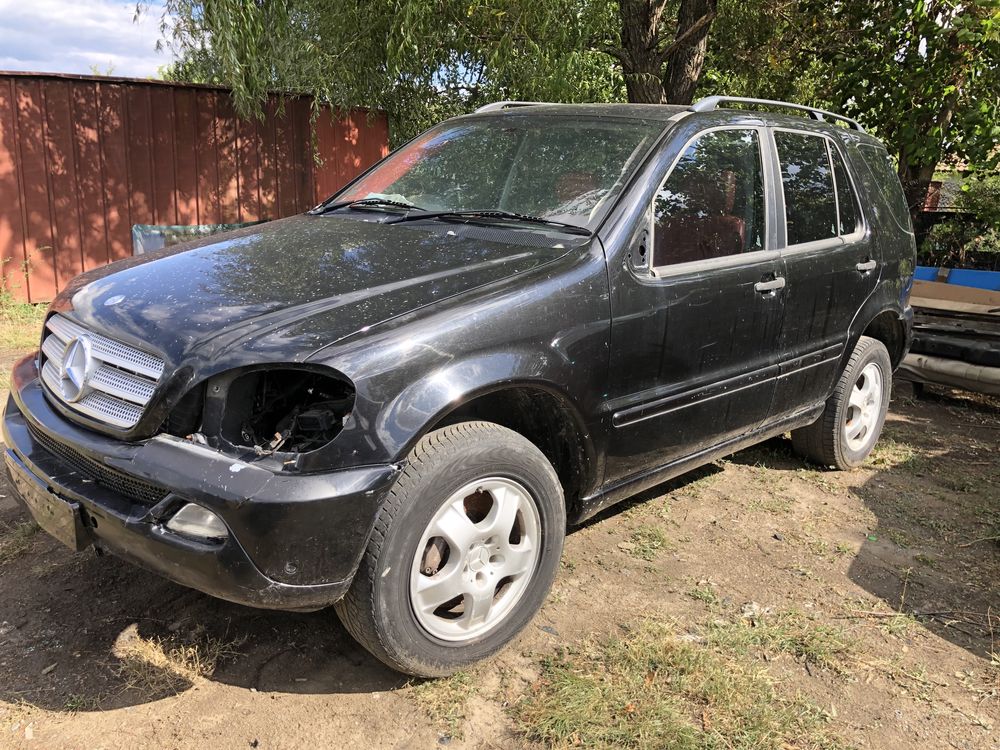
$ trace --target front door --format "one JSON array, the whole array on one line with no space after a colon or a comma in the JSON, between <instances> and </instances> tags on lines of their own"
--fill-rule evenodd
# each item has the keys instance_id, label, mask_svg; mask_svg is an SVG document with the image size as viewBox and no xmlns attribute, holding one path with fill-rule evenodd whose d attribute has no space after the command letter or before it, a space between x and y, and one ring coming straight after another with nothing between
<instances>
[{"instance_id":1,"label":"front door","mask_svg":"<svg viewBox=\"0 0 1000 750\"><path fill-rule=\"evenodd\" d=\"M779 229L786 275L785 314L781 334L781 371L774 398L774 418L780 418L821 403L832 392L855 316L876 287L881 267L862 214L854 185L840 146L830 137L812 132L776 128L773 133L780 170L785 222Z\"/></svg>"},{"instance_id":2,"label":"front door","mask_svg":"<svg viewBox=\"0 0 1000 750\"><path fill-rule=\"evenodd\" d=\"M780 331L784 295L782 261L773 246L766 220L773 182L767 168L769 143L764 128L746 126L708 129L691 138L661 184L647 214L648 228L639 226L642 242L641 257L649 256L647 267L617 269L612 279L612 314L609 407L612 425L605 474L606 484L613 484L699 452L753 429L768 416L778 368L775 349Z\"/></svg>"}]
</instances>

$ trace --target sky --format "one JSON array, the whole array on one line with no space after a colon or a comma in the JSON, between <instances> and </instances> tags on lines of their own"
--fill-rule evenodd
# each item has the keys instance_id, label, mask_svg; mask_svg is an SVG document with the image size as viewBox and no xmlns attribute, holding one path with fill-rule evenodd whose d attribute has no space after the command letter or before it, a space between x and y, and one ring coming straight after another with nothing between
<instances>
[{"instance_id":1,"label":"sky","mask_svg":"<svg viewBox=\"0 0 1000 750\"><path fill-rule=\"evenodd\" d=\"M159 29L163 8L162 3L151 2L137 23L133 22L136 4L121 0L0 0L0 71L22 71L91 74L96 66L97 73L128 77L155 77L158 68L170 62L172 58L168 51L156 52L156 43L162 37Z\"/></svg>"}]
</instances>

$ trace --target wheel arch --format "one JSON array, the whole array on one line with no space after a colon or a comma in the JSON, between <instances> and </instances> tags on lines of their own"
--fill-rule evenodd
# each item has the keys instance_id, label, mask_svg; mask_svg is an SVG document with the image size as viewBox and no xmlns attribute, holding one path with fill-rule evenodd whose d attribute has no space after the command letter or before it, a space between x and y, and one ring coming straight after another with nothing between
<instances>
[{"instance_id":1,"label":"wheel arch","mask_svg":"<svg viewBox=\"0 0 1000 750\"><path fill-rule=\"evenodd\" d=\"M899 365L908 349L908 343L907 329L904 317L895 309L886 309L873 316L860 332L859 336L867 336L883 343L888 351L894 371Z\"/></svg>"},{"instance_id":2,"label":"wheel arch","mask_svg":"<svg viewBox=\"0 0 1000 750\"><path fill-rule=\"evenodd\" d=\"M447 400L438 398L432 407L425 400L435 393L440 396L438 389L422 393L425 406L419 410L428 416L419 428L412 430L398 446L398 458L404 457L420 439L434 430L464 421L482 421L495 423L517 432L537 447L552 464L564 489L568 515L571 517L580 500L598 484L598 463L593 439L580 411L565 392L548 382L530 379L512 379L480 385L459 395L451 394Z\"/></svg>"}]
</instances>

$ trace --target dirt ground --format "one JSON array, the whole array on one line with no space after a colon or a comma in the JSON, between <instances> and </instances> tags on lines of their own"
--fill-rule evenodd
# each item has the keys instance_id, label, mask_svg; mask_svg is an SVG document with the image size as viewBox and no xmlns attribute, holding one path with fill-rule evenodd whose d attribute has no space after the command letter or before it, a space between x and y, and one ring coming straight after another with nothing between
<instances>
[{"instance_id":1,"label":"dirt ground","mask_svg":"<svg viewBox=\"0 0 1000 750\"><path fill-rule=\"evenodd\" d=\"M571 731L566 742L533 728L522 707L550 685L544 666L558 655L589 653L590 646L650 618L668 623L693 644L718 623L735 623L747 633L762 621L806 623L817 654L785 641L752 641L745 653L782 695L796 695L816 707L816 717L841 746L884 748L1000 748L1000 591L1000 400L935 389L917 401L904 385L894 399L884 438L864 469L851 473L819 471L793 456L787 439L775 439L665 485L569 533L561 571L546 605L527 632L498 659L449 680L413 684L385 668L352 642L331 611L303 615L258 611L211 599L111 558L71 552L35 529L0 479L0 747L58 748L537 747L547 742L588 745L588 735ZM773 741L765 747L805 747L811 742ZM709 705L697 720L707 729Z\"/></svg>"}]
</instances>

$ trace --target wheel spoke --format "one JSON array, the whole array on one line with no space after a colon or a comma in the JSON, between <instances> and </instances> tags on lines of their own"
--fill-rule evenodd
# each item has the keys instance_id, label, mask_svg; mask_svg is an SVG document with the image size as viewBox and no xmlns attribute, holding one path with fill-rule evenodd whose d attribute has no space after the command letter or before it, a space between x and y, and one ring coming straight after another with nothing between
<instances>
[{"instance_id":1,"label":"wheel spoke","mask_svg":"<svg viewBox=\"0 0 1000 750\"><path fill-rule=\"evenodd\" d=\"M532 567L535 559L534 550L530 542L526 540L517 545L507 545L503 552L504 561L500 569L502 576L516 577L529 571Z\"/></svg>"},{"instance_id":2,"label":"wheel spoke","mask_svg":"<svg viewBox=\"0 0 1000 750\"><path fill-rule=\"evenodd\" d=\"M478 533L475 526L464 511L463 507L460 502L452 504L442 516L438 519L432 532L432 536L442 536L450 543L454 552L460 555L464 553L477 537Z\"/></svg>"},{"instance_id":3,"label":"wheel spoke","mask_svg":"<svg viewBox=\"0 0 1000 750\"><path fill-rule=\"evenodd\" d=\"M846 435L849 440L854 440L858 439L863 431L865 430L866 426L860 415L855 419L854 423L847 426Z\"/></svg>"},{"instance_id":4,"label":"wheel spoke","mask_svg":"<svg viewBox=\"0 0 1000 750\"><path fill-rule=\"evenodd\" d=\"M493 603L493 590L489 588L482 588L470 593L466 593L464 601L465 605L465 613L462 619L464 624L469 627L479 625L487 619Z\"/></svg>"},{"instance_id":5,"label":"wheel spoke","mask_svg":"<svg viewBox=\"0 0 1000 750\"><path fill-rule=\"evenodd\" d=\"M463 594L461 570L459 565L453 565L448 569L430 577L421 575L417 580L415 595L416 605L425 612L430 613L443 604Z\"/></svg>"},{"instance_id":6,"label":"wheel spoke","mask_svg":"<svg viewBox=\"0 0 1000 750\"><path fill-rule=\"evenodd\" d=\"M501 537L504 542L508 539L515 522L522 499L520 493L505 487L489 490L493 500L493 505L487 517L480 525L487 533Z\"/></svg>"},{"instance_id":7,"label":"wheel spoke","mask_svg":"<svg viewBox=\"0 0 1000 750\"><path fill-rule=\"evenodd\" d=\"M851 391L849 399L849 406L854 407L860 410L863 406L868 396L867 392L862 388L855 386Z\"/></svg>"}]
</instances>

